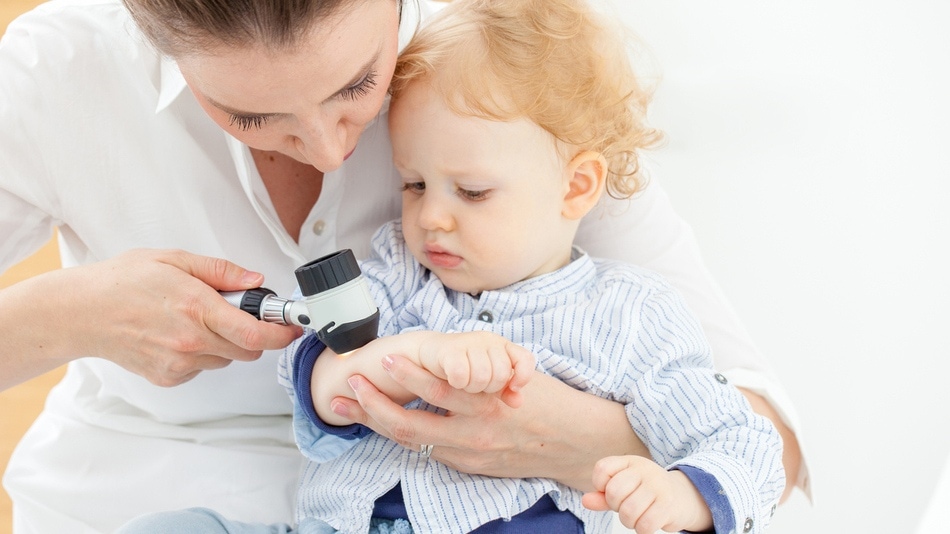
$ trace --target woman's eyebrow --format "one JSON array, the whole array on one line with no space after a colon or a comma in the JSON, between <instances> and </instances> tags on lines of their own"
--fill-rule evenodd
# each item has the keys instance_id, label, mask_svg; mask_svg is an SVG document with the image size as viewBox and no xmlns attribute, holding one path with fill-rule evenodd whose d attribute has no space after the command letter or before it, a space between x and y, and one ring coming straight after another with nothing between
<instances>
[{"instance_id":1,"label":"woman's eyebrow","mask_svg":"<svg viewBox=\"0 0 950 534\"><path fill-rule=\"evenodd\" d=\"M329 96L324 102L329 101L345 91L359 84L379 58L381 52L381 48L366 62L363 64L349 82ZM239 110L218 102L205 94L205 99L213 106L226 113L237 116L272 117L283 115L283 113L275 112L262 113Z\"/></svg>"},{"instance_id":2,"label":"woman's eyebrow","mask_svg":"<svg viewBox=\"0 0 950 534\"><path fill-rule=\"evenodd\" d=\"M281 113L264 113L243 111L232 108L224 104L220 103L205 95L205 99L212 105L220 110L232 115L239 116L269 117L281 115Z\"/></svg>"}]
</instances>

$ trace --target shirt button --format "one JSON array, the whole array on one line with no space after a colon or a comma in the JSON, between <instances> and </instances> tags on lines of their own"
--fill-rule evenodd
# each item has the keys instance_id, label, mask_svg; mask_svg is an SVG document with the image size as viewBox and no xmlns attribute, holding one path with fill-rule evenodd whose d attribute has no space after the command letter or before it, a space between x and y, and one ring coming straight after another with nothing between
<instances>
[{"instance_id":1,"label":"shirt button","mask_svg":"<svg viewBox=\"0 0 950 534\"><path fill-rule=\"evenodd\" d=\"M486 310L479 313L478 318L480 320L488 323L492 323L493 321L493 316L491 312Z\"/></svg>"},{"instance_id":2,"label":"shirt button","mask_svg":"<svg viewBox=\"0 0 950 534\"><path fill-rule=\"evenodd\" d=\"M326 225L325 221L322 220L318 220L313 223L312 230L315 235L320 236L322 235L325 229Z\"/></svg>"},{"instance_id":3,"label":"shirt button","mask_svg":"<svg viewBox=\"0 0 950 534\"><path fill-rule=\"evenodd\" d=\"M716 373L714 376L719 383L723 384L727 384L728 382L727 378L723 375L720 373Z\"/></svg>"},{"instance_id":4,"label":"shirt button","mask_svg":"<svg viewBox=\"0 0 950 534\"><path fill-rule=\"evenodd\" d=\"M746 533L752 532L751 531L753 527L753 521L751 518L747 518L744 523L744 528L743 532Z\"/></svg>"}]
</instances>

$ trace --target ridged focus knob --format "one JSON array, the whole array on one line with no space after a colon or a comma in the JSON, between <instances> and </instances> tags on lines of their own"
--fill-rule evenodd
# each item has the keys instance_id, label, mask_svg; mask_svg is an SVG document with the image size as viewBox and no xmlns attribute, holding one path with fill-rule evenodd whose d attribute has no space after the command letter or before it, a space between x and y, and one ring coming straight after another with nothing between
<instances>
[{"instance_id":1,"label":"ridged focus knob","mask_svg":"<svg viewBox=\"0 0 950 534\"><path fill-rule=\"evenodd\" d=\"M362 273L351 249L344 249L305 264L295 270L295 274L301 291L304 296L311 296L344 284L359 277Z\"/></svg>"},{"instance_id":2,"label":"ridged focus knob","mask_svg":"<svg viewBox=\"0 0 950 534\"><path fill-rule=\"evenodd\" d=\"M263 318L261 314L261 305L265 298L270 295L276 295L275 291L262 287L246 290L244 293L239 306L240 309L249 313L255 317L261 319Z\"/></svg>"}]
</instances>

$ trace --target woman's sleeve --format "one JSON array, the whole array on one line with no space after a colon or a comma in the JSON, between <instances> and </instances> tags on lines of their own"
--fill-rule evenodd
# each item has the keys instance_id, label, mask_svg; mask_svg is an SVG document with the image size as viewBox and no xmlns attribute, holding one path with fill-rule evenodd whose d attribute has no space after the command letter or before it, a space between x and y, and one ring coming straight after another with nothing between
<instances>
[{"instance_id":1,"label":"woman's sleeve","mask_svg":"<svg viewBox=\"0 0 950 534\"><path fill-rule=\"evenodd\" d=\"M0 147L0 273L28 256L49 240L58 221L51 215L53 203L45 187L48 176L44 148L49 148L51 139L43 133L54 128L46 111L48 106L44 103L42 82L47 69L45 64L39 64L38 35L43 28L36 14L29 14L10 24L0 42ZM57 85L51 79L48 85Z\"/></svg>"}]
</instances>

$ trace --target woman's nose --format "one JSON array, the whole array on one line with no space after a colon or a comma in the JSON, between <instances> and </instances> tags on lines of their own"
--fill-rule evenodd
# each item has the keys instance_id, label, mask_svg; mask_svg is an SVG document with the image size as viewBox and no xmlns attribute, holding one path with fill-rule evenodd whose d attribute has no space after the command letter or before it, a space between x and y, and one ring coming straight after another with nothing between
<instances>
[{"instance_id":1,"label":"woman's nose","mask_svg":"<svg viewBox=\"0 0 950 534\"><path fill-rule=\"evenodd\" d=\"M324 172L330 172L340 167L349 151L349 132L344 121L334 117L315 117L309 121L295 139L296 148L307 160L311 165Z\"/></svg>"}]
</instances>

